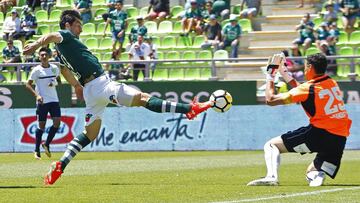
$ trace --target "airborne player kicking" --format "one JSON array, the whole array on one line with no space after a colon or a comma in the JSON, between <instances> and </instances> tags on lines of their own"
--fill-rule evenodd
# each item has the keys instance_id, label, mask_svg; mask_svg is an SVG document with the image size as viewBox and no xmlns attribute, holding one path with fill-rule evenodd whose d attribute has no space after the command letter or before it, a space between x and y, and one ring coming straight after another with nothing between
<instances>
[{"instance_id":1,"label":"airborne player kicking","mask_svg":"<svg viewBox=\"0 0 360 203\"><path fill-rule=\"evenodd\" d=\"M85 131L72 140L69 144L64 154L59 161L52 163L49 173L45 176L44 180L45 184L50 185L54 183L59 178L70 161L86 146L97 137L101 126L102 115L106 106L110 103L129 107L138 106L144 107L152 111L162 113L167 112L180 113L184 113L189 120L193 119L200 113L211 107L211 102L198 103L194 100L191 104L186 104L167 101L154 97L130 87L125 84L111 81L104 71L98 60L79 39L79 36L82 31L82 26L80 14L74 10L66 10L62 12L60 19L60 31L46 35L42 37L33 43L29 44L24 47L24 54L27 55L34 53L37 49L50 43L55 43L55 46L60 55L62 65L61 72L65 79L75 88L75 92L79 99L84 97L86 106L85 127ZM77 79L73 76L76 75Z\"/></svg>"},{"instance_id":2,"label":"airborne player kicking","mask_svg":"<svg viewBox=\"0 0 360 203\"><path fill-rule=\"evenodd\" d=\"M307 168L307 177L310 186L322 186L326 174L334 179L339 169L343 152L352 122L348 117L339 87L335 81L325 74L327 67L327 58L322 54L316 54L308 56L305 63L305 75L307 82L300 84L287 74L286 68L282 65L285 60L284 56L280 54L275 54L269 62L266 86L266 103L271 106L287 104L300 102L311 121L309 125L286 133L270 140L264 145L265 159L267 169L267 173L266 177L249 182L248 186L269 185L278 185L278 167L280 163L280 153L294 152L301 153L317 152L315 159ZM274 94L274 76L278 68L285 81L295 87L286 93Z\"/></svg>"}]
</instances>

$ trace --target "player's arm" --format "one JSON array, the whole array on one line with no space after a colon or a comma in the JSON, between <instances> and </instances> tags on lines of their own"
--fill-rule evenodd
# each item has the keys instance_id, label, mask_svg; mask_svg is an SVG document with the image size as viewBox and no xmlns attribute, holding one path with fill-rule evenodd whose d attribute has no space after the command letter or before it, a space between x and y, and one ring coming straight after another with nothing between
<instances>
[{"instance_id":1,"label":"player's arm","mask_svg":"<svg viewBox=\"0 0 360 203\"><path fill-rule=\"evenodd\" d=\"M275 94L274 81L270 80L267 80L266 85L265 98L266 96L266 104L272 106L288 104L292 103L292 99L290 94L289 93L285 93Z\"/></svg>"},{"instance_id":2,"label":"player's arm","mask_svg":"<svg viewBox=\"0 0 360 203\"><path fill-rule=\"evenodd\" d=\"M284 65L280 65L279 67L279 71L281 75L285 82L291 86L293 88L299 86L300 84L297 80L290 75L289 74L287 67ZM285 59L284 60L285 62Z\"/></svg>"},{"instance_id":3,"label":"player's arm","mask_svg":"<svg viewBox=\"0 0 360 203\"><path fill-rule=\"evenodd\" d=\"M61 71L61 73L64 77L67 82L74 87L75 91L76 94L78 99L83 100L83 88L79 81L77 80L69 69L62 65L60 65Z\"/></svg>"},{"instance_id":4,"label":"player's arm","mask_svg":"<svg viewBox=\"0 0 360 203\"><path fill-rule=\"evenodd\" d=\"M59 32L55 32L43 36L34 42L29 44L25 45L23 53L25 54L23 55L30 55L34 53L37 49L43 46L45 46L51 43L61 43L63 39L63 38Z\"/></svg>"},{"instance_id":5,"label":"player's arm","mask_svg":"<svg viewBox=\"0 0 360 203\"><path fill-rule=\"evenodd\" d=\"M29 79L27 83L25 85L26 89L29 90L36 99L36 101L40 103L40 105L43 101L43 98L34 90L32 86L33 84L33 80Z\"/></svg>"}]
</instances>

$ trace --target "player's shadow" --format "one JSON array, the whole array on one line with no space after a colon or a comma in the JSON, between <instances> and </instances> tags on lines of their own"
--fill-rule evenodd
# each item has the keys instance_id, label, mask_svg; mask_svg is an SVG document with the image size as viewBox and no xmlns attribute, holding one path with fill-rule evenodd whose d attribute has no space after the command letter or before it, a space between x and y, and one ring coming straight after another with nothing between
<instances>
[{"instance_id":1,"label":"player's shadow","mask_svg":"<svg viewBox=\"0 0 360 203\"><path fill-rule=\"evenodd\" d=\"M108 185L119 186L134 185L152 185L154 184L146 183L108 183L104 185Z\"/></svg>"},{"instance_id":2,"label":"player's shadow","mask_svg":"<svg viewBox=\"0 0 360 203\"><path fill-rule=\"evenodd\" d=\"M356 186L360 186L360 184L328 184L330 185L325 184L324 186L330 187L333 186L337 186L335 187L342 186L351 186L355 187Z\"/></svg>"},{"instance_id":3,"label":"player's shadow","mask_svg":"<svg viewBox=\"0 0 360 203\"><path fill-rule=\"evenodd\" d=\"M35 186L0 186L0 189L16 189L31 188L39 188Z\"/></svg>"}]
</instances>

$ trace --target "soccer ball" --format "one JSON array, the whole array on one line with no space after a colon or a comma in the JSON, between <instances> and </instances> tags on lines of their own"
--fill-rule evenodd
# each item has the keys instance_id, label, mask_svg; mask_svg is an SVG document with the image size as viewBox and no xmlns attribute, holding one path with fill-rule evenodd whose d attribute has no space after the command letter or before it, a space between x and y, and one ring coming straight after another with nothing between
<instances>
[{"instance_id":1,"label":"soccer ball","mask_svg":"<svg viewBox=\"0 0 360 203\"><path fill-rule=\"evenodd\" d=\"M228 92L224 90L217 90L211 94L209 101L213 102L213 104L212 109L217 112L221 112L222 113L228 111L232 105L232 101L233 101L232 97L229 92Z\"/></svg>"}]
</instances>

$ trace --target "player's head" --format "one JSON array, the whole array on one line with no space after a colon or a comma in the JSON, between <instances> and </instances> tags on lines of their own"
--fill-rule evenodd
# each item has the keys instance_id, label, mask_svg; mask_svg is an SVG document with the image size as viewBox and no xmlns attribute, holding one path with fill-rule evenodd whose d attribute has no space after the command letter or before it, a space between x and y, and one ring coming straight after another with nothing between
<instances>
[{"instance_id":1,"label":"player's head","mask_svg":"<svg viewBox=\"0 0 360 203\"><path fill-rule=\"evenodd\" d=\"M50 57L49 52L48 53L49 49L46 47L42 47L39 51L39 58L42 63L48 63L48 61Z\"/></svg>"},{"instance_id":2,"label":"player's head","mask_svg":"<svg viewBox=\"0 0 360 203\"><path fill-rule=\"evenodd\" d=\"M115 3L115 7L117 10L121 10L123 6L123 4L121 0L117 0Z\"/></svg>"},{"instance_id":3,"label":"player's head","mask_svg":"<svg viewBox=\"0 0 360 203\"><path fill-rule=\"evenodd\" d=\"M144 40L144 36L140 35L138 35L137 40L139 43L140 45Z\"/></svg>"},{"instance_id":4,"label":"player's head","mask_svg":"<svg viewBox=\"0 0 360 203\"><path fill-rule=\"evenodd\" d=\"M62 30L66 29L71 31L74 35L79 36L82 31L82 28L81 17L78 11L74 10L64 10L61 15L60 20L60 24L59 22L60 27Z\"/></svg>"},{"instance_id":5,"label":"player's head","mask_svg":"<svg viewBox=\"0 0 360 203\"><path fill-rule=\"evenodd\" d=\"M310 80L317 76L319 76L325 74L327 67L327 60L325 55L320 53L316 53L318 54L308 55L305 64L305 76L307 80Z\"/></svg>"}]
</instances>

